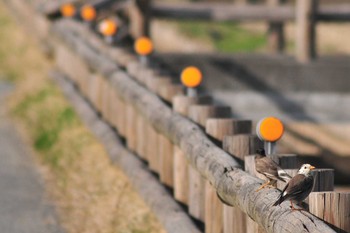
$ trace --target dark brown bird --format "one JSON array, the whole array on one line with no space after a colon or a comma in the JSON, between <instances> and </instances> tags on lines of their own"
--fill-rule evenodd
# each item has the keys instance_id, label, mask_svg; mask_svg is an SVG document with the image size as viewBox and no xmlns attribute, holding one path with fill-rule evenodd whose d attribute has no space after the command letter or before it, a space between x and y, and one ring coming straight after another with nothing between
<instances>
[{"instance_id":1,"label":"dark brown bird","mask_svg":"<svg viewBox=\"0 0 350 233\"><path fill-rule=\"evenodd\" d=\"M265 154L265 150L261 148L261 149L256 150L257 154L255 157L255 168L257 172L265 176L268 180L268 181L260 186L256 191L257 192L266 187L267 186L271 186L271 182L275 183L278 180L285 182L288 182L292 177L288 174L275 162Z\"/></svg>"},{"instance_id":2,"label":"dark brown bird","mask_svg":"<svg viewBox=\"0 0 350 233\"><path fill-rule=\"evenodd\" d=\"M294 176L287 184L283 190L277 201L274 204L274 206L280 205L283 201L288 200L290 200L292 210L301 210L303 209L298 209L293 206L293 201L297 202L299 204L309 195L312 190L314 182L313 176L310 173L311 170L315 169L315 167L310 165L311 164L305 164L303 165L302 165L297 175Z\"/></svg>"}]
</instances>

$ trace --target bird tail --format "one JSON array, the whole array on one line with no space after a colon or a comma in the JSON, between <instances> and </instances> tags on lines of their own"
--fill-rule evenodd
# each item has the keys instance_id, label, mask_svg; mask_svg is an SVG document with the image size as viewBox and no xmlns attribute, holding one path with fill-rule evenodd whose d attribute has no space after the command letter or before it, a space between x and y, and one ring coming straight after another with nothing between
<instances>
[{"instance_id":1,"label":"bird tail","mask_svg":"<svg viewBox=\"0 0 350 233\"><path fill-rule=\"evenodd\" d=\"M283 197L282 196L272 205L275 206L280 205L283 201Z\"/></svg>"},{"instance_id":2,"label":"bird tail","mask_svg":"<svg viewBox=\"0 0 350 233\"><path fill-rule=\"evenodd\" d=\"M288 194L286 192L287 187L288 189L289 184L289 182L284 188L280 194L277 201L272 205L275 206L279 205L288 198Z\"/></svg>"}]
</instances>

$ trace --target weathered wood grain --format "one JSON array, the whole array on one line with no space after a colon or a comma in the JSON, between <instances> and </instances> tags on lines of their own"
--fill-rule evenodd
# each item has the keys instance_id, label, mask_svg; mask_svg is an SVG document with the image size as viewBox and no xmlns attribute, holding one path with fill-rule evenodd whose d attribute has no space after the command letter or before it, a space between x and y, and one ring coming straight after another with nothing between
<instances>
[{"instance_id":1,"label":"weathered wood grain","mask_svg":"<svg viewBox=\"0 0 350 233\"><path fill-rule=\"evenodd\" d=\"M311 213L320 218L335 226L336 231L341 233L350 232L350 192L312 192L309 197L309 209Z\"/></svg>"}]
</instances>

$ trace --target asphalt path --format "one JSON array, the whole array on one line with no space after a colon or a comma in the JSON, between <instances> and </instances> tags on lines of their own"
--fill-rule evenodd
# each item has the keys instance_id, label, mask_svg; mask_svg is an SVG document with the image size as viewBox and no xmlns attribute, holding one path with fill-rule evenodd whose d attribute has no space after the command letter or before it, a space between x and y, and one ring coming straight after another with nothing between
<instances>
[{"instance_id":1,"label":"asphalt path","mask_svg":"<svg viewBox=\"0 0 350 233\"><path fill-rule=\"evenodd\" d=\"M11 121L7 113L5 101L5 97L12 89L10 85L5 83L0 83L0 232L5 233L61 233L65 232L59 226L53 205L49 201L45 192L44 182L33 159L29 149L22 140L18 132Z\"/></svg>"}]
</instances>

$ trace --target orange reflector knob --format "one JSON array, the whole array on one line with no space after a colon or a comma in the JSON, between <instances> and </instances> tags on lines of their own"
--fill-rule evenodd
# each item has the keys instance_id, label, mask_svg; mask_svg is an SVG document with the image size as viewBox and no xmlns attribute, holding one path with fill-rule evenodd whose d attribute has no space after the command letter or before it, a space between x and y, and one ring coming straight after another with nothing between
<instances>
[{"instance_id":1,"label":"orange reflector knob","mask_svg":"<svg viewBox=\"0 0 350 233\"><path fill-rule=\"evenodd\" d=\"M181 76L181 81L183 85L187 87L192 88L199 86L202 80L202 75L201 71L197 68L193 66L189 66L182 71Z\"/></svg>"},{"instance_id":2,"label":"orange reflector knob","mask_svg":"<svg viewBox=\"0 0 350 233\"><path fill-rule=\"evenodd\" d=\"M256 129L258 137L262 140L270 142L274 142L280 139L282 136L284 132L284 127L281 121L278 119L274 117L266 117L259 121L259 122Z\"/></svg>"},{"instance_id":3,"label":"orange reflector knob","mask_svg":"<svg viewBox=\"0 0 350 233\"><path fill-rule=\"evenodd\" d=\"M94 7L90 5L86 5L82 7L81 12L81 17L86 21L93 21L96 17L96 11Z\"/></svg>"},{"instance_id":4,"label":"orange reflector knob","mask_svg":"<svg viewBox=\"0 0 350 233\"><path fill-rule=\"evenodd\" d=\"M135 51L140 55L144 55L142 56L149 55L153 50L153 44L151 40L149 38L145 37L140 37L140 38L136 40L134 47Z\"/></svg>"},{"instance_id":5,"label":"orange reflector knob","mask_svg":"<svg viewBox=\"0 0 350 233\"><path fill-rule=\"evenodd\" d=\"M60 9L61 14L65 17L70 17L74 16L76 10L74 5L72 4L65 4L61 6Z\"/></svg>"},{"instance_id":6,"label":"orange reflector knob","mask_svg":"<svg viewBox=\"0 0 350 233\"><path fill-rule=\"evenodd\" d=\"M100 23L98 29L99 27L99 32L105 36L111 36L115 34L116 34L117 30L117 26L116 22L110 19L105 19Z\"/></svg>"}]
</instances>

